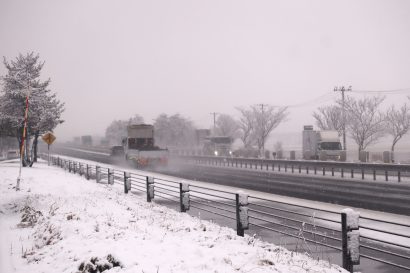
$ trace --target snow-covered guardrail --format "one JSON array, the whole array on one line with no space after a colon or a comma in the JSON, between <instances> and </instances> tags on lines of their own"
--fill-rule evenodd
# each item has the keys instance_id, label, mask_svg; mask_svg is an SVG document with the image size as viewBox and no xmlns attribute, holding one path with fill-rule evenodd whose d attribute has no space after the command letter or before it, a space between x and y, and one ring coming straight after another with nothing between
<instances>
[{"instance_id":1,"label":"snow-covered guardrail","mask_svg":"<svg viewBox=\"0 0 410 273\"><path fill-rule=\"evenodd\" d=\"M243 192L230 192L219 189L190 184L185 181L177 181L109 168L84 163L53 156L49 158L53 165L63 168L69 172L83 176L88 180L93 179L98 183L123 186L125 195L131 192L141 192L147 195L147 203L158 199L173 202L179 206L181 212L187 212L192 208L208 212L232 221L236 224L237 235L244 236L245 230L255 228L288 236L317 247L319 246L341 252L343 267L350 272L353 272L353 266L359 264L361 257L401 269L410 270L410 224L365 217L360 217L358 213L350 209L346 209L340 212L277 201L250 195Z\"/></svg>"},{"instance_id":2,"label":"snow-covered guardrail","mask_svg":"<svg viewBox=\"0 0 410 273\"><path fill-rule=\"evenodd\" d=\"M244 158L232 157L198 156L185 155L181 156L173 156L191 163L218 166L266 170L289 173L320 174L324 176L327 174L333 176L338 175L343 178L359 176L363 181L367 175L374 180L386 180L384 181L394 180L400 183L403 178L410 178L410 165L406 164L365 163L327 161L305 160L290 160L268 159Z\"/></svg>"}]
</instances>

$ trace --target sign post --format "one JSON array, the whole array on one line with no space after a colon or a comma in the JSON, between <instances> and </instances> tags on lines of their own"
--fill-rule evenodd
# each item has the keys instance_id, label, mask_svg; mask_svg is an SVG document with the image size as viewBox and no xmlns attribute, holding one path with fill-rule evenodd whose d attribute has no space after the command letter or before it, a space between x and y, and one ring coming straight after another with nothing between
<instances>
[{"instance_id":1,"label":"sign post","mask_svg":"<svg viewBox=\"0 0 410 273\"><path fill-rule=\"evenodd\" d=\"M50 153L49 148L50 150L50 145L54 142L56 138L51 132L49 132L45 133L42 137L43 141L48 144L48 165L50 165Z\"/></svg>"}]
</instances>

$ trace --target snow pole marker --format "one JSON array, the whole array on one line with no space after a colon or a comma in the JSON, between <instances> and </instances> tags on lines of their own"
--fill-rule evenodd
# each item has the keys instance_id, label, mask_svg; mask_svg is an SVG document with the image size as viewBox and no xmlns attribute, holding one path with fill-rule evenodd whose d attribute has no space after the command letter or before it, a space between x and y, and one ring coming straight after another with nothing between
<instances>
[{"instance_id":1,"label":"snow pole marker","mask_svg":"<svg viewBox=\"0 0 410 273\"><path fill-rule=\"evenodd\" d=\"M21 147L20 148L20 159L19 174L17 179L16 190L17 191L21 190L20 189L21 174L23 157L24 157L24 144L26 135L27 127L28 114L29 102L30 89L30 85L28 83L28 92L26 98L26 104L24 120L23 134Z\"/></svg>"}]
</instances>

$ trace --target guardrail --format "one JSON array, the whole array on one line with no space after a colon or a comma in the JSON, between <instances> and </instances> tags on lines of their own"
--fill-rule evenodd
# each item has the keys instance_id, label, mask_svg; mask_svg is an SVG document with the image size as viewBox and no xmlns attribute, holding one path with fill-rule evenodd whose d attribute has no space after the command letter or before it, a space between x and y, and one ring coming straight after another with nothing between
<instances>
[{"instance_id":1,"label":"guardrail","mask_svg":"<svg viewBox=\"0 0 410 273\"><path fill-rule=\"evenodd\" d=\"M410 224L406 224L367 217L359 217L359 214L351 210L344 210L338 213L330 210L320 209L262 198L241 192L231 192L209 187L200 186L180 181L176 181L159 177L151 177L137 173L124 171L51 156L50 160L53 165L63 168L69 172L83 176L88 180L95 179L97 183L103 183L122 186L126 194L132 191L146 194L148 203L158 199L171 202L178 206L181 212L187 212L192 208L220 216L236 225L237 235L244 236L245 230L256 228L270 232L278 233L297 239L300 246L296 245L296 251L314 246L333 250L342 254L342 266L350 272L353 272L353 266L359 264L361 257L391 266L397 269L410 270L410 234L409 230ZM399 228L407 231L391 231ZM48 156L42 155L45 160Z\"/></svg>"},{"instance_id":2,"label":"guardrail","mask_svg":"<svg viewBox=\"0 0 410 273\"><path fill-rule=\"evenodd\" d=\"M333 176L339 174L341 178L354 178L358 175L363 180L365 179L365 175L370 175L372 180L376 180L381 178L386 181L393 179L398 182L401 182L403 177L410 177L410 165L406 164L394 164L372 163L358 163L346 162L306 160L289 160L267 159L240 158L234 157L199 156L175 156L175 157L191 163L218 166L266 170L289 173L312 174L326 176L327 174Z\"/></svg>"}]
</instances>

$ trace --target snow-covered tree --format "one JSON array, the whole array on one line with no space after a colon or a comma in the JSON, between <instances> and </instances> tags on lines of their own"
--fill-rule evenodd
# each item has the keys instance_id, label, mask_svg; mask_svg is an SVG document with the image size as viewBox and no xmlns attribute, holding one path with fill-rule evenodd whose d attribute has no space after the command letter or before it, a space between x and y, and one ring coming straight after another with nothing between
<instances>
[{"instance_id":1,"label":"snow-covered tree","mask_svg":"<svg viewBox=\"0 0 410 273\"><path fill-rule=\"evenodd\" d=\"M40 81L40 74L45 62L40 62L39 55L32 52L25 55L20 54L14 61L7 61L5 57L3 62L7 70L7 74L1 78L2 90L0 97L0 119L2 124L7 124L7 133L14 136L18 139L21 148L25 148L25 154L24 163L29 164L36 159L37 145L37 141L39 136L47 131L51 131L59 124L63 122L61 115L64 110L64 104L57 99L56 94L51 92L48 88L50 80ZM25 147L21 147L23 139L24 121L27 96L28 98L28 120L27 125ZM29 143L32 138L34 138L32 149L29 152Z\"/></svg>"},{"instance_id":2,"label":"snow-covered tree","mask_svg":"<svg viewBox=\"0 0 410 273\"><path fill-rule=\"evenodd\" d=\"M278 107L270 105L252 105L251 108L254 116L255 122L254 133L257 145L258 145L259 152L263 157L265 153L265 145L266 141L270 134L279 124L285 120L288 114L287 107Z\"/></svg>"},{"instance_id":3,"label":"snow-covered tree","mask_svg":"<svg viewBox=\"0 0 410 273\"><path fill-rule=\"evenodd\" d=\"M156 118L154 123L156 143L160 146L165 147L173 146L174 147L184 147L194 145L195 141L195 128L192 121L177 114L170 116L165 114L161 114Z\"/></svg>"},{"instance_id":4,"label":"snow-covered tree","mask_svg":"<svg viewBox=\"0 0 410 273\"><path fill-rule=\"evenodd\" d=\"M215 135L220 136L228 136L234 139L238 137L239 127L237 122L230 115L224 114L220 114L216 120Z\"/></svg>"},{"instance_id":5,"label":"snow-covered tree","mask_svg":"<svg viewBox=\"0 0 410 273\"><path fill-rule=\"evenodd\" d=\"M400 107L402 108L396 109L394 105L393 105L387 110L385 119L386 121L386 132L392 136L393 138L391 149L391 158L394 163L394 152L395 146L400 139L406 134L407 134L410 128L410 106L406 103Z\"/></svg>"},{"instance_id":6,"label":"snow-covered tree","mask_svg":"<svg viewBox=\"0 0 410 273\"><path fill-rule=\"evenodd\" d=\"M255 125L255 118L251 109L249 109L242 107L238 107L236 108L240 113L240 117L238 122L239 132L240 132L239 136L243 143L244 143L244 147L247 149L251 147L255 142L253 137Z\"/></svg>"},{"instance_id":7,"label":"snow-covered tree","mask_svg":"<svg viewBox=\"0 0 410 273\"><path fill-rule=\"evenodd\" d=\"M122 141L127 135L127 126L129 125L136 124L140 124L144 123L144 118L137 114L127 120L116 120L112 121L110 125L106 128L105 136L108 141L113 145L121 145Z\"/></svg>"},{"instance_id":8,"label":"snow-covered tree","mask_svg":"<svg viewBox=\"0 0 410 273\"><path fill-rule=\"evenodd\" d=\"M362 99L356 99L352 97L347 97L345 104L347 121L346 126L351 137L357 143L359 152L364 150L371 144L377 142L385 133L385 119L384 115L379 108L384 99L383 97L366 97ZM341 106L341 102L337 103Z\"/></svg>"},{"instance_id":9,"label":"snow-covered tree","mask_svg":"<svg viewBox=\"0 0 410 273\"><path fill-rule=\"evenodd\" d=\"M338 132L339 136L342 136L343 132L343 121L342 108L338 105L331 105L329 106L319 107L316 112L313 113L313 116L316 122L317 127L321 130L335 130Z\"/></svg>"}]
</instances>

